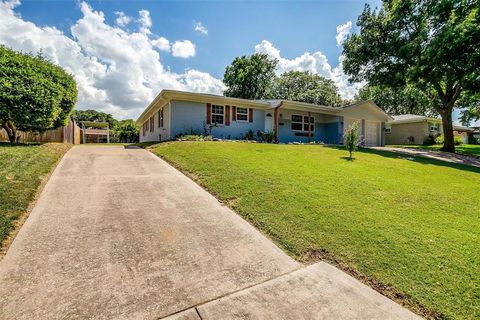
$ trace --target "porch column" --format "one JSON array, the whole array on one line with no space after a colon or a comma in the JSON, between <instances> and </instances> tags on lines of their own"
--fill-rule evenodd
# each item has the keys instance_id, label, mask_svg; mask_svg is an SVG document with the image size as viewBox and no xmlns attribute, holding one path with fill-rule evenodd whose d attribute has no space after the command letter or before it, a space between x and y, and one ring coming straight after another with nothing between
<instances>
[{"instance_id":1,"label":"porch column","mask_svg":"<svg viewBox=\"0 0 480 320\"><path fill-rule=\"evenodd\" d=\"M283 101L275 108L274 113L274 137L275 143L278 143L279 141L278 131L279 127L279 109L282 105Z\"/></svg>"},{"instance_id":2,"label":"porch column","mask_svg":"<svg viewBox=\"0 0 480 320\"><path fill-rule=\"evenodd\" d=\"M311 140L311 119L310 121L311 117L311 112L308 112L308 141L310 144Z\"/></svg>"},{"instance_id":3,"label":"porch column","mask_svg":"<svg viewBox=\"0 0 480 320\"><path fill-rule=\"evenodd\" d=\"M343 144L343 140L344 124L344 117L342 116L338 116L338 139L337 143L339 144Z\"/></svg>"},{"instance_id":4,"label":"porch column","mask_svg":"<svg viewBox=\"0 0 480 320\"><path fill-rule=\"evenodd\" d=\"M385 124L383 121L381 124L381 137L380 146L385 146Z\"/></svg>"}]
</instances>

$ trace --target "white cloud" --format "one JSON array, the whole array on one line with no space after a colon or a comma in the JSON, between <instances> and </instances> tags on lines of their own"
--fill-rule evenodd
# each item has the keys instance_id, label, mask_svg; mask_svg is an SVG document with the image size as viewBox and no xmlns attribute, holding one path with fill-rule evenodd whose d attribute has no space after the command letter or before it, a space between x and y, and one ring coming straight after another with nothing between
<instances>
[{"instance_id":1,"label":"white cloud","mask_svg":"<svg viewBox=\"0 0 480 320\"><path fill-rule=\"evenodd\" d=\"M350 32L352 27L352 23L353 22L349 21L344 24L336 26L336 38L337 46L341 46L346 39Z\"/></svg>"},{"instance_id":2,"label":"white cloud","mask_svg":"<svg viewBox=\"0 0 480 320\"><path fill-rule=\"evenodd\" d=\"M117 17L115 21L117 25L123 27L127 25L131 22L132 18L128 16L126 16L124 12L120 11L115 11L114 13Z\"/></svg>"},{"instance_id":3,"label":"white cloud","mask_svg":"<svg viewBox=\"0 0 480 320\"><path fill-rule=\"evenodd\" d=\"M169 52L171 48L170 41L164 37L160 37L160 38L151 41L152 45L158 48L159 50Z\"/></svg>"},{"instance_id":4,"label":"white cloud","mask_svg":"<svg viewBox=\"0 0 480 320\"><path fill-rule=\"evenodd\" d=\"M264 39L261 43L255 46L255 52L268 54L269 56L277 59L278 63L276 72L279 74L290 71L309 71L315 74L318 74L328 79L333 80L338 89L340 95L345 99L352 99L358 91L364 84L357 83L353 84L348 84L348 78L344 73L342 68L343 62L343 56L339 56L339 62L338 66L333 68L328 61L327 57L323 53L319 51L312 53L306 52L299 56L292 59L288 59L281 57L280 50L274 47L272 43Z\"/></svg>"},{"instance_id":5,"label":"white cloud","mask_svg":"<svg viewBox=\"0 0 480 320\"><path fill-rule=\"evenodd\" d=\"M202 34L207 35L208 35L208 29L201 23L203 22L198 21L194 21L194 30Z\"/></svg>"},{"instance_id":6,"label":"white cloud","mask_svg":"<svg viewBox=\"0 0 480 320\"><path fill-rule=\"evenodd\" d=\"M77 109L93 108L110 113L119 118L137 117L154 97L164 88L221 94L224 89L223 83L210 75L196 70L189 70L181 74L165 69L160 60L160 53L155 49L162 40L154 43L149 37L149 32L130 32L106 23L102 12L93 10L86 2L80 3L82 17L73 24L71 31L73 38L68 37L61 31L53 27L45 26L40 27L23 19L13 11L20 3L16 1L0 2L0 43L16 50L35 53L42 50L43 54L53 62L58 64L74 75L79 89Z\"/></svg>"},{"instance_id":7,"label":"white cloud","mask_svg":"<svg viewBox=\"0 0 480 320\"><path fill-rule=\"evenodd\" d=\"M150 29L152 25L152 20L151 20L149 11L145 10L140 10L139 13L139 17L138 21L140 25L140 27L139 31L142 33L147 34L151 34Z\"/></svg>"},{"instance_id":8,"label":"white cloud","mask_svg":"<svg viewBox=\"0 0 480 320\"><path fill-rule=\"evenodd\" d=\"M175 57L187 58L195 56L195 46L191 41L187 40L178 40L173 43L172 48L172 55Z\"/></svg>"}]
</instances>

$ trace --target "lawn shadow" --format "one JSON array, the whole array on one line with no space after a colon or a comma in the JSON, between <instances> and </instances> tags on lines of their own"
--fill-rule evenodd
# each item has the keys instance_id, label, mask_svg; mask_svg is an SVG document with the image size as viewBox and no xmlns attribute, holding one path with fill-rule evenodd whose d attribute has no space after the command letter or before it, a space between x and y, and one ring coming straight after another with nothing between
<instances>
[{"instance_id":1,"label":"lawn shadow","mask_svg":"<svg viewBox=\"0 0 480 320\"><path fill-rule=\"evenodd\" d=\"M476 173L480 173L480 168L470 165L450 162L434 159L413 155L407 154L409 155L390 151L378 150L367 148L360 148L355 152L362 154L373 154L384 157L398 159L402 159L408 161L413 161L417 163L428 165L433 165L452 168L454 169L472 172ZM342 146L329 145L324 147L326 147L339 150L346 151ZM341 157L346 160L347 157Z\"/></svg>"},{"instance_id":2,"label":"lawn shadow","mask_svg":"<svg viewBox=\"0 0 480 320\"><path fill-rule=\"evenodd\" d=\"M344 157L340 157L340 158L350 162L352 162L356 159L353 157L351 158L347 156L342 156Z\"/></svg>"}]
</instances>

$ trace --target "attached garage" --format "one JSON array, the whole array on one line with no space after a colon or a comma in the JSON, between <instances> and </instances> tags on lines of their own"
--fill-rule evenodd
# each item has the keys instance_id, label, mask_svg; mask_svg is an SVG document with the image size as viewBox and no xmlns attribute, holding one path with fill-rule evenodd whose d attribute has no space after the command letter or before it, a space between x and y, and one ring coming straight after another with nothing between
<instances>
[{"instance_id":1,"label":"attached garage","mask_svg":"<svg viewBox=\"0 0 480 320\"><path fill-rule=\"evenodd\" d=\"M344 124L344 128L347 128L355 122L359 122L359 129L360 133L363 138L365 146L384 146L384 135L383 124L392 118L371 101L367 101L348 106L343 108Z\"/></svg>"}]
</instances>

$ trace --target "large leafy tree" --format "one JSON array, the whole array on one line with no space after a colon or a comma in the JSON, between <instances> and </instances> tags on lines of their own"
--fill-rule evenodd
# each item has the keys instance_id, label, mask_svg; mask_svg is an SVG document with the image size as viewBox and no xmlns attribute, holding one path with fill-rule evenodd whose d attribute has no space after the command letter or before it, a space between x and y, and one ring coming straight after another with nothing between
<instances>
[{"instance_id":1,"label":"large leafy tree","mask_svg":"<svg viewBox=\"0 0 480 320\"><path fill-rule=\"evenodd\" d=\"M410 113L431 116L438 116L438 113L436 112L431 100L421 91L410 86L406 86L403 88L392 89L394 88L382 88L377 86L367 85L359 90L359 92L355 98L358 101L372 100L381 108L386 112L392 115L397 115Z\"/></svg>"},{"instance_id":2,"label":"large leafy tree","mask_svg":"<svg viewBox=\"0 0 480 320\"><path fill-rule=\"evenodd\" d=\"M114 128L115 126L118 122L111 114L103 113L105 112L98 111L91 109L87 109L89 110L74 110L72 114L72 116L77 123L78 123L82 121L103 122L108 122L110 128Z\"/></svg>"},{"instance_id":3,"label":"large leafy tree","mask_svg":"<svg viewBox=\"0 0 480 320\"><path fill-rule=\"evenodd\" d=\"M227 96L248 99L263 99L268 97L271 89L272 81L275 76L275 69L278 61L265 54L257 53L250 56L244 56L235 58L231 65L227 66L225 72L223 81L227 88L224 94Z\"/></svg>"},{"instance_id":4,"label":"large leafy tree","mask_svg":"<svg viewBox=\"0 0 480 320\"><path fill-rule=\"evenodd\" d=\"M434 110L442 117L445 141L442 150L451 152L455 150L453 137L452 112L463 96L473 95L480 90L480 0L384 0L380 10L373 10L367 5L357 21L361 33L352 35L344 44L344 69L352 81L366 81L371 85L396 89L410 86L423 92L431 102Z\"/></svg>"},{"instance_id":5,"label":"large leafy tree","mask_svg":"<svg viewBox=\"0 0 480 320\"><path fill-rule=\"evenodd\" d=\"M274 79L270 97L274 99L284 99L328 106L339 106L342 104L342 100L333 81L316 74L309 72L291 71L282 74L282 75Z\"/></svg>"},{"instance_id":6,"label":"large leafy tree","mask_svg":"<svg viewBox=\"0 0 480 320\"><path fill-rule=\"evenodd\" d=\"M138 142L139 138L139 128L134 120L130 119L126 119L128 120L122 120L117 123L116 124L114 128L115 135L118 141L121 142L129 143Z\"/></svg>"},{"instance_id":7,"label":"large leafy tree","mask_svg":"<svg viewBox=\"0 0 480 320\"><path fill-rule=\"evenodd\" d=\"M17 130L39 132L65 125L77 99L77 88L73 77L58 66L48 61L41 56L35 56L11 50L0 45L0 126L7 132L10 142L16 142L17 136Z\"/></svg>"}]
</instances>

